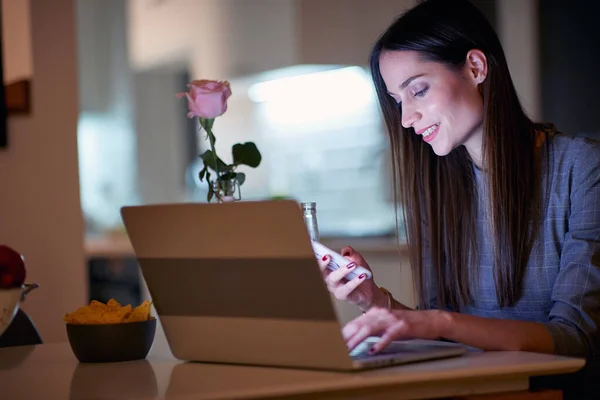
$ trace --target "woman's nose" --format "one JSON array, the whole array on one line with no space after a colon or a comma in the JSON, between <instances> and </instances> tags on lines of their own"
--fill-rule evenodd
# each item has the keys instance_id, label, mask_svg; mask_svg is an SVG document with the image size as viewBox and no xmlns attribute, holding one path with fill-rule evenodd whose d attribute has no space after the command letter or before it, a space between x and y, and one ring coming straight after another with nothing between
<instances>
[{"instance_id":1,"label":"woman's nose","mask_svg":"<svg viewBox=\"0 0 600 400\"><path fill-rule=\"evenodd\" d=\"M408 106L403 104L402 109L402 119L401 117L402 124L404 128L409 128L413 126L421 117L421 114L416 110Z\"/></svg>"}]
</instances>

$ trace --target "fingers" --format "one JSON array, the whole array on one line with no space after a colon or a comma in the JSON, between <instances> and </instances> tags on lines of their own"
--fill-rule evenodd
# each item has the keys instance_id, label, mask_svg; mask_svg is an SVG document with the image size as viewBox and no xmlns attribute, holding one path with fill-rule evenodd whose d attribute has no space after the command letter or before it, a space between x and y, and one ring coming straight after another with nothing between
<instances>
[{"instance_id":1,"label":"fingers","mask_svg":"<svg viewBox=\"0 0 600 400\"><path fill-rule=\"evenodd\" d=\"M401 320L388 327L387 329L381 336L379 341L374 344L370 350L370 354L374 354L380 351L389 345L393 341L405 336L406 324Z\"/></svg>"},{"instance_id":2,"label":"fingers","mask_svg":"<svg viewBox=\"0 0 600 400\"><path fill-rule=\"evenodd\" d=\"M367 317L364 313L346 324L342 329L342 335L345 341L349 340L353 336L357 333L364 324L363 319Z\"/></svg>"},{"instance_id":3,"label":"fingers","mask_svg":"<svg viewBox=\"0 0 600 400\"><path fill-rule=\"evenodd\" d=\"M384 309L377 309L373 308L365 314L348 323L342 330L342 334L349 350L351 350L363 341L370 336L376 335L386 331L389 326L394 322L393 314Z\"/></svg>"},{"instance_id":4,"label":"fingers","mask_svg":"<svg viewBox=\"0 0 600 400\"><path fill-rule=\"evenodd\" d=\"M346 341L347 346L350 351L353 349L367 338L373 335L372 331L372 327L366 324L358 326L354 334L350 335Z\"/></svg>"},{"instance_id":5,"label":"fingers","mask_svg":"<svg viewBox=\"0 0 600 400\"><path fill-rule=\"evenodd\" d=\"M328 279L330 283L335 284L336 284L343 280L345 276L357 267L357 263L350 261L345 265L341 265L339 269L332 271L329 275Z\"/></svg>"},{"instance_id":6,"label":"fingers","mask_svg":"<svg viewBox=\"0 0 600 400\"><path fill-rule=\"evenodd\" d=\"M353 277L348 282L346 279L346 275L358 267L354 262L351 262L345 266L342 266L338 269L330 272L328 276L325 278L327 286L337 299L342 300L346 300L353 291L362 283L366 280L366 275L362 274L357 277Z\"/></svg>"},{"instance_id":7,"label":"fingers","mask_svg":"<svg viewBox=\"0 0 600 400\"><path fill-rule=\"evenodd\" d=\"M327 268L328 265L331 260L331 256L327 254L321 258L317 260L318 262L319 267L322 273L326 276L328 275L330 271Z\"/></svg>"},{"instance_id":8,"label":"fingers","mask_svg":"<svg viewBox=\"0 0 600 400\"><path fill-rule=\"evenodd\" d=\"M359 254L350 246L346 246L341 250L340 254L345 257L350 257L356 254Z\"/></svg>"},{"instance_id":9,"label":"fingers","mask_svg":"<svg viewBox=\"0 0 600 400\"><path fill-rule=\"evenodd\" d=\"M351 278L350 276L351 281L346 281L346 275L347 275L358 267L357 263L349 259L346 265L342 265L336 270L328 270L328 266L331 261L331 255L327 254L317 260L320 269L325 279L325 282L330 292L334 294L337 299L342 300L347 300L348 296L363 282L367 279L364 273L357 277ZM345 247L346 253L350 252L350 255L357 255L351 247ZM360 256L358 257L364 261Z\"/></svg>"},{"instance_id":10,"label":"fingers","mask_svg":"<svg viewBox=\"0 0 600 400\"><path fill-rule=\"evenodd\" d=\"M344 299L348 297L358 286L364 282L366 278L366 274L362 274L347 282L346 284L338 285L334 291L335 297L339 299ZM329 275L328 279L333 279L332 276L334 274L333 272ZM337 272L339 271L334 271Z\"/></svg>"},{"instance_id":11,"label":"fingers","mask_svg":"<svg viewBox=\"0 0 600 400\"><path fill-rule=\"evenodd\" d=\"M366 261L362 256L361 254L357 252L350 246L346 246L341 250L340 254L344 257L345 257L359 265L370 270L370 267Z\"/></svg>"},{"instance_id":12,"label":"fingers","mask_svg":"<svg viewBox=\"0 0 600 400\"><path fill-rule=\"evenodd\" d=\"M342 334L349 350L353 349L370 336L381 335L379 340L372 347L369 353L374 354L380 351L389 345L393 340L406 339L410 337L410 324L402 317L403 313L393 312L380 308L372 308L367 313L356 318L348 323L342 330Z\"/></svg>"}]
</instances>

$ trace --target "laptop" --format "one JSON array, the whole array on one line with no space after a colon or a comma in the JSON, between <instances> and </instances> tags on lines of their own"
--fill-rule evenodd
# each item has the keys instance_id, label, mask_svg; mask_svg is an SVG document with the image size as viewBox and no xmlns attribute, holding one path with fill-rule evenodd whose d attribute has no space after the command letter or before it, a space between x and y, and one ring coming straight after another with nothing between
<instances>
[{"instance_id":1,"label":"laptop","mask_svg":"<svg viewBox=\"0 0 600 400\"><path fill-rule=\"evenodd\" d=\"M327 289L317 263L302 216L300 204L293 200L268 200L225 203L187 203L126 206L121 209L121 215L173 355L181 360L190 361L348 371L462 355L466 347L444 342L414 340L395 342L380 354L368 355L368 350L377 337L369 338L351 352L346 348L334 303Z\"/></svg>"}]
</instances>

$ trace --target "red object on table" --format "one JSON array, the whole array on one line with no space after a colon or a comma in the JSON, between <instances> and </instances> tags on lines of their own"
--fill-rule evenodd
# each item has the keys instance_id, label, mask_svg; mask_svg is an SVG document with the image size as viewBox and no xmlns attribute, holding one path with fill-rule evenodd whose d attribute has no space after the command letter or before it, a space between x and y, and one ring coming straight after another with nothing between
<instances>
[{"instance_id":1,"label":"red object on table","mask_svg":"<svg viewBox=\"0 0 600 400\"><path fill-rule=\"evenodd\" d=\"M7 245L0 245L0 289L6 289L18 287L24 284L26 277L26 272L24 260L20 253L19 253Z\"/></svg>"}]
</instances>

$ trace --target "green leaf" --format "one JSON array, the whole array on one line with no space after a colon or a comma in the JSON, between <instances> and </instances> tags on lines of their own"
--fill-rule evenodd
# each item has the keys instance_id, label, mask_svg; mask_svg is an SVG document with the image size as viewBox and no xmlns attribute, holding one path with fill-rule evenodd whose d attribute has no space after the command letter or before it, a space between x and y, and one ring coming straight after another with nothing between
<instances>
[{"instance_id":1,"label":"green leaf","mask_svg":"<svg viewBox=\"0 0 600 400\"><path fill-rule=\"evenodd\" d=\"M232 151L234 165L246 165L255 168L259 165L262 159L261 154L256 146L253 142L247 142L242 144L238 143L233 146Z\"/></svg>"},{"instance_id":2,"label":"green leaf","mask_svg":"<svg viewBox=\"0 0 600 400\"><path fill-rule=\"evenodd\" d=\"M219 172L228 171L228 166L217 156L215 160L215 156L212 150L206 150L200 157L203 161L205 165L209 167L215 171L217 171L217 165Z\"/></svg>"},{"instance_id":3,"label":"green leaf","mask_svg":"<svg viewBox=\"0 0 600 400\"><path fill-rule=\"evenodd\" d=\"M212 199L214 195L214 191L211 185L209 185L209 189L207 195L207 202L210 202Z\"/></svg>"},{"instance_id":4,"label":"green leaf","mask_svg":"<svg viewBox=\"0 0 600 400\"><path fill-rule=\"evenodd\" d=\"M237 174L238 173L236 173L232 171L229 171L224 174L221 175L221 180L226 180L235 179Z\"/></svg>"},{"instance_id":5,"label":"green leaf","mask_svg":"<svg viewBox=\"0 0 600 400\"><path fill-rule=\"evenodd\" d=\"M203 169L200 171L199 176L200 181L202 182L206 173L207 173L207 166L205 165Z\"/></svg>"},{"instance_id":6,"label":"green leaf","mask_svg":"<svg viewBox=\"0 0 600 400\"><path fill-rule=\"evenodd\" d=\"M236 178L238 182L238 183L240 186L245 182L245 178L246 178L244 173L239 172L236 174Z\"/></svg>"},{"instance_id":7,"label":"green leaf","mask_svg":"<svg viewBox=\"0 0 600 400\"><path fill-rule=\"evenodd\" d=\"M210 202L214 194L214 192L210 178L211 175L209 171L207 171L206 176L207 183L208 189L207 198L207 202Z\"/></svg>"}]
</instances>

